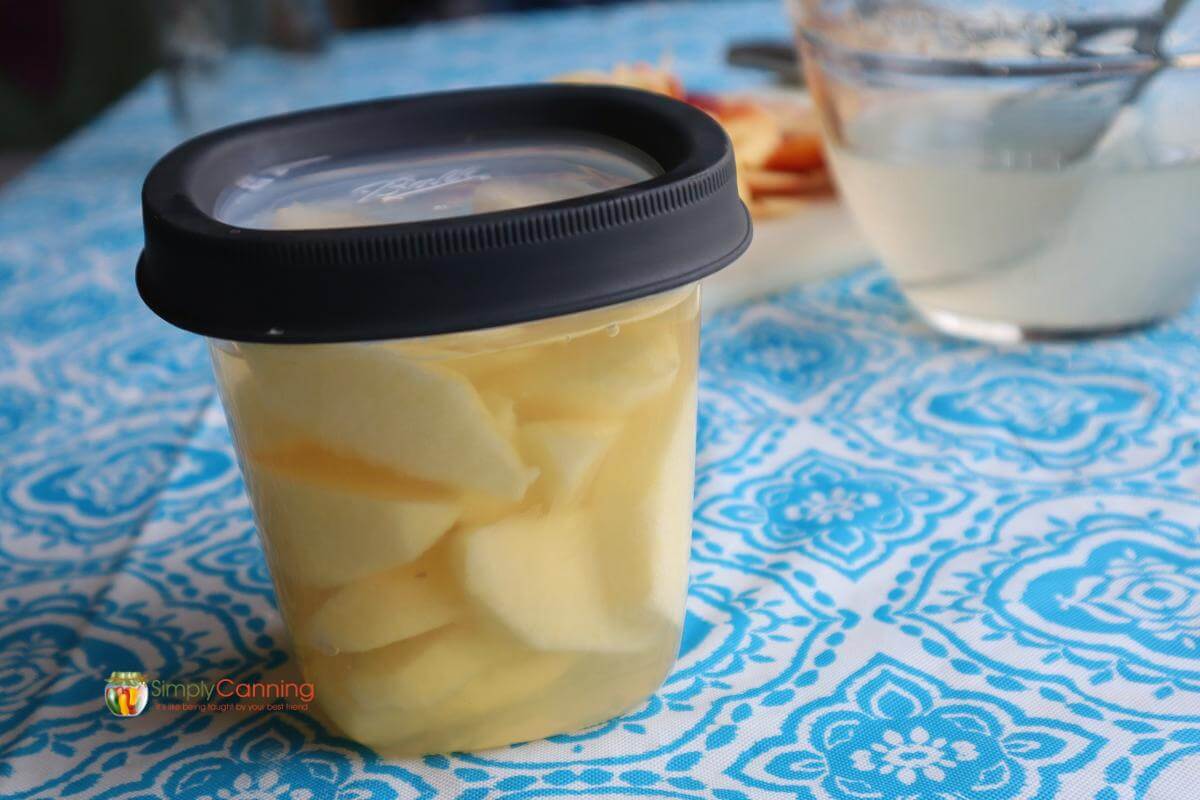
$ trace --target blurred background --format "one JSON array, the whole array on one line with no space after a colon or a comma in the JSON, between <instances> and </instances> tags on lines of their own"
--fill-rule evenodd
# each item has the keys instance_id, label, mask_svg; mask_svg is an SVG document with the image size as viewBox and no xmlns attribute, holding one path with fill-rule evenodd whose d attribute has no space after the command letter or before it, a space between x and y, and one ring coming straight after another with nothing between
<instances>
[{"instance_id":1,"label":"blurred background","mask_svg":"<svg viewBox=\"0 0 1200 800\"><path fill-rule=\"evenodd\" d=\"M185 85L229 50L251 44L299 54L322 51L333 31L385 29L441 19L462 18L492 13L515 13L587 5L612 5L621 0L254 0L0 0L0 184L17 174L39 154L100 112L161 65L167 67L175 114L185 117L196 110L185 108Z\"/></svg>"}]
</instances>

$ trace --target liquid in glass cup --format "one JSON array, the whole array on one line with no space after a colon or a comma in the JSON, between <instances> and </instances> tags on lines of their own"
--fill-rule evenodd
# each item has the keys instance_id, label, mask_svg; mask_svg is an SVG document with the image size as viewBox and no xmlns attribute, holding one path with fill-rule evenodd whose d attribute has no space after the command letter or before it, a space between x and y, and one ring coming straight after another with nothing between
<instances>
[{"instance_id":1,"label":"liquid in glass cup","mask_svg":"<svg viewBox=\"0 0 1200 800\"><path fill-rule=\"evenodd\" d=\"M706 202L733 219L708 264L674 266L659 291L621 291L634 297L497 325L421 335L356 335L362 321L352 314L343 328L327 326L335 301L314 303L310 329L286 342L287 328L267 325L292 310L285 302L263 316L263 336L231 336L205 324L222 399L291 645L321 715L338 731L383 753L402 755L485 749L572 731L608 720L642 703L666 678L678 650L685 611L692 512L701 277L736 257L748 242L748 222L737 195L728 143L706 117L671 101L637 93L540 87L529 96L619 102L635 113L650 108L698 127L716 172L698 188L623 210L602 201L671 175L670 152L653 156L611 136L556 130L550 139L501 137L491 143L290 160L258 167L208 194L214 231L231 225L236 237L259 237L257 254L295 233L300 243L348 233L334 253L349 263L280 265L276 278L350 280L394 251L400 272L432 254L448 272L521 280L513 249L534 261L542 248L583 236L588 251L643 260L660 237L620 237L614 230ZM604 285L606 264L580 255L578 261L551 262L546 280L561 279L556 302L579 280ZM138 277L148 303L194 325L176 306L188 297L156 298L152 274ZM425 292L425 283L397 274L407 292ZM374 330L394 329L385 305ZM485 298L477 311L491 315L495 306Z\"/></svg>"},{"instance_id":2,"label":"liquid in glass cup","mask_svg":"<svg viewBox=\"0 0 1200 800\"><path fill-rule=\"evenodd\" d=\"M1151 49L1155 15L1111 15L1099 10L1046 8L1017 3L838 3L821 0L791 0L809 84L820 111L839 188L863 231L914 307L936 328L954 335L1000 341L1110 333L1155 322L1186 308L1200 286L1200 223L1192 207L1200 189L1200 73L1195 56Z\"/></svg>"}]
</instances>

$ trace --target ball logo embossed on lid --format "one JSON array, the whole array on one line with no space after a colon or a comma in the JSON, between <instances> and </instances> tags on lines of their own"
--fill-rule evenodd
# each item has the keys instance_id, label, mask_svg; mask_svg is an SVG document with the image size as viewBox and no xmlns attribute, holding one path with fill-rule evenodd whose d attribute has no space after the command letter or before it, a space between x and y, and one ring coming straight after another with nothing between
<instances>
[{"instance_id":1,"label":"ball logo embossed on lid","mask_svg":"<svg viewBox=\"0 0 1200 800\"><path fill-rule=\"evenodd\" d=\"M454 168L434 177L420 178L414 175L403 175L385 180L373 181L356 186L350 191L357 203L376 201L385 203L403 200L418 194L435 191L449 187L471 182L480 182L490 180L492 176L482 171L481 167L472 166L463 168Z\"/></svg>"}]
</instances>

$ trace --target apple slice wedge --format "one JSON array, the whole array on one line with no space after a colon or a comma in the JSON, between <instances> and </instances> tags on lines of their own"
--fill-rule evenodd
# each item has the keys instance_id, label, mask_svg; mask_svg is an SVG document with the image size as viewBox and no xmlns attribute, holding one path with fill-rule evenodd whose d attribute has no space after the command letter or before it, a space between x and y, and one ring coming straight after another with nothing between
<instances>
[{"instance_id":1,"label":"apple slice wedge","mask_svg":"<svg viewBox=\"0 0 1200 800\"><path fill-rule=\"evenodd\" d=\"M377 702L361 702L352 694L354 675L352 659L344 656L330 656L318 653L304 652L301 657L306 678L313 683L318 709L343 732L355 740L377 748L420 734L434 724L427 711L409 710L402 711L381 705Z\"/></svg>"},{"instance_id":2,"label":"apple slice wedge","mask_svg":"<svg viewBox=\"0 0 1200 800\"><path fill-rule=\"evenodd\" d=\"M506 371L483 382L486 388L514 398L519 414L528 418L550 418L568 416L606 416L623 415L666 390L671 384L681 365L677 336L663 326L643 323L620 327L614 336L603 330L577 339L543 345L537 357L522 368Z\"/></svg>"},{"instance_id":3,"label":"apple slice wedge","mask_svg":"<svg viewBox=\"0 0 1200 800\"><path fill-rule=\"evenodd\" d=\"M545 692L547 688L564 675L574 662L575 655L563 653L536 653L499 666L462 686L437 709L447 722L471 718L515 707L519 704Z\"/></svg>"},{"instance_id":4,"label":"apple slice wedge","mask_svg":"<svg viewBox=\"0 0 1200 800\"><path fill-rule=\"evenodd\" d=\"M647 610L653 610L659 618L675 625L683 616L687 585L692 523L696 404L694 382L680 382L679 386L634 417L626 425L592 483L591 496L597 521L600 567L611 577L607 587L616 608L623 610L623 618L645 619Z\"/></svg>"},{"instance_id":5,"label":"apple slice wedge","mask_svg":"<svg viewBox=\"0 0 1200 800\"><path fill-rule=\"evenodd\" d=\"M645 632L635 625L623 625L611 611L605 583L613 578L596 559L595 544L589 518L581 513L555 512L545 515L527 514L510 517L482 527L456 533L449 542L466 596L531 648L546 651L617 652L635 651L645 646Z\"/></svg>"},{"instance_id":6,"label":"apple slice wedge","mask_svg":"<svg viewBox=\"0 0 1200 800\"><path fill-rule=\"evenodd\" d=\"M438 558L428 556L398 569L376 574L342 587L325 600L305 625L305 637L309 645L325 653L360 652L382 647L429 632L452 622L462 612L462 603L452 587L446 570Z\"/></svg>"},{"instance_id":7,"label":"apple slice wedge","mask_svg":"<svg viewBox=\"0 0 1200 800\"><path fill-rule=\"evenodd\" d=\"M518 435L519 447L527 462L539 469L539 476L534 491L552 507L563 507L575 500L587 486L620 428L618 423L611 421L552 420L526 424L520 428Z\"/></svg>"},{"instance_id":8,"label":"apple slice wedge","mask_svg":"<svg viewBox=\"0 0 1200 800\"><path fill-rule=\"evenodd\" d=\"M346 485L316 480L310 475L288 473L248 457L244 462L247 480L270 554L286 576L308 586L333 587L413 561L429 549L458 520L460 508L446 499L409 498L397 492L378 491L378 487Z\"/></svg>"},{"instance_id":9,"label":"apple slice wedge","mask_svg":"<svg viewBox=\"0 0 1200 800\"><path fill-rule=\"evenodd\" d=\"M367 706L379 705L410 711L426 711L437 707L470 681L487 674L498 666L528 655L528 651L507 638L482 626L465 623L447 626L419 637L367 652L340 657L351 662L346 674L349 691L356 701Z\"/></svg>"},{"instance_id":10,"label":"apple slice wedge","mask_svg":"<svg viewBox=\"0 0 1200 800\"><path fill-rule=\"evenodd\" d=\"M414 477L462 489L479 490L512 500L520 499L537 473L525 467L473 386L462 376L438 365L410 360L385 347L357 345L301 346L250 345L242 348L265 407L323 445Z\"/></svg>"}]
</instances>

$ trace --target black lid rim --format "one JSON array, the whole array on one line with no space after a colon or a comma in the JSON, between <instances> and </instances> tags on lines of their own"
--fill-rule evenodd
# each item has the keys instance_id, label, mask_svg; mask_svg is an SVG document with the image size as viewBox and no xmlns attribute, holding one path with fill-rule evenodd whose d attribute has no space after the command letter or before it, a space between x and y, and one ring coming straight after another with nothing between
<instances>
[{"instance_id":1,"label":"black lid rim","mask_svg":"<svg viewBox=\"0 0 1200 800\"><path fill-rule=\"evenodd\" d=\"M217 339L253 343L300 344L342 343L413 338L484 330L546 319L613 306L681 288L697 282L719 271L737 260L748 248L752 241L749 212L743 209L747 220L746 235L736 248L721 258L658 285L650 284L634 287L622 292L563 303L557 306L543 306L522 312L508 311L498 313L480 312L470 323L434 322L423 323L417 328L394 326L384 335L350 326L318 332L287 330L273 326L265 330L258 326L239 330L229 327L215 329L209 319L188 317L185 309L169 310L152 307L156 314L174 326L189 332ZM146 273L143 254L138 260L135 277L139 292L145 299L148 289L143 283Z\"/></svg>"},{"instance_id":2,"label":"black lid rim","mask_svg":"<svg viewBox=\"0 0 1200 800\"><path fill-rule=\"evenodd\" d=\"M621 303L692 283L733 262L749 245L752 231L748 213L738 197L732 147L720 126L703 112L684 103L650 93L615 87L547 84L433 94L318 109L241 124L202 135L170 151L151 170L142 189L146 244L137 266L137 284L144 301L167 322L212 338L283 343L335 342L413 337L495 327ZM210 215L217 191L228 177L286 161L289 153L340 147L357 130L369 130L377 143L388 136L394 149L420 145L421 136L443 142L523 123L530 132L545 126L605 134L642 150L662 166L664 174L622 188L548 204L472 216L388 225L295 231L249 229L226 224ZM416 132L404 124L428 121Z\"/></svg>"}]
</instances>

